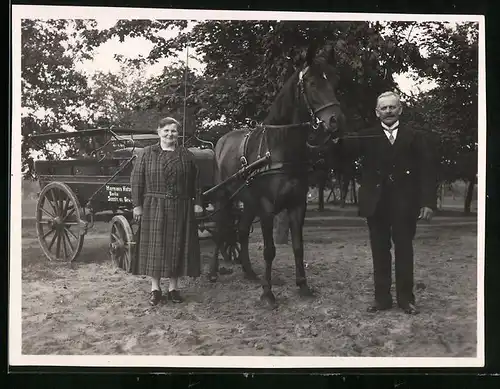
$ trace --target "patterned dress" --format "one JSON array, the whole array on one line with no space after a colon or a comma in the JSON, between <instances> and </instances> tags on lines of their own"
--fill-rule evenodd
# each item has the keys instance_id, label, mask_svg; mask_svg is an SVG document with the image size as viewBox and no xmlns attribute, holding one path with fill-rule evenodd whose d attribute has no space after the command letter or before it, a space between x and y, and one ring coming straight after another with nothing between
<instances>
[{"instance_id":1,"label":"patterned dress","mask_svg":"<svg viewBox=\"0 0 500 389\"><path fill-rule=\"evenodd\" d=\"M137 158L131 176L132 200L134 206L142 205L143 211L139 233L137 266L133 270L134 274L147 275L153 277L172 278L184 276L197 277L201 274L200 249L194 210L195 201L200 200L197 191L198 171L193 154L185 148L179 147L173 151L162 150L159 144L144 148Z\"/></svg>"}]
</instances>

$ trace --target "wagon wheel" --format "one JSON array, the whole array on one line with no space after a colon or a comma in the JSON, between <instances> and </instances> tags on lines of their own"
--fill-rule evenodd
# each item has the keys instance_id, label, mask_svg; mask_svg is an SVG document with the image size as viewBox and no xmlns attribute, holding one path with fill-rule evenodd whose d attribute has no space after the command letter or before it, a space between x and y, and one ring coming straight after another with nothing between
<instances>
[{"instance_id":1,"label":"wagon wheel","mask_svg":"<svg viewBox=\"0 0 500 389\"><path fill-rule=\"evenodd\" d=\"M113 217L110 223L110 240L109 249L110 256L114 264L119 267L128 272L131 272L133 262L135 258L135 240L133 231L127 219L121 215Z\"/></svg>"},{"instance_id":2,"label":"wagon wheel","mask_svg":"<svg viewBox=\"0 0 500 389\"><path fill-rule=\"evenodd\" d=\"M72 190L66 184L58 182L51 182L44 187L40 193L37 203L36 216L37 235L41 248L49 260L59 260L74 261L79 254L82 248L86 230L85 226L82 222L83 211L79 202Z\"/></svg>"}]
</instances>

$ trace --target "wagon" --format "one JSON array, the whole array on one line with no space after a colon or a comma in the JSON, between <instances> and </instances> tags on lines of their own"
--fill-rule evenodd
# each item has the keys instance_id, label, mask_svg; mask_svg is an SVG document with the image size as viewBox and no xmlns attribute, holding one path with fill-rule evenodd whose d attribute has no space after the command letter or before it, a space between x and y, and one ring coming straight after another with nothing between
<instances>
[{"instance_id":1,"label":"wagon","mask_svg":"<svg viewBox=\"0 0 500 389\"><path fill-rule=\"evenodd\" d=\"M82 250L85 234L93 228L95 222L102 221L109 223L109 255L116 265L129 272L135 267L137 246L136 241L138 226L133 222L131 195L130 175L137 152L147 145L157 143L159 139L155 131L140 131L129 129L91 129L78 131L34 135L28 138L36 146L46 148L39 143L56 140L71 143L77 151L73 157L62 160L36 160L34 166L41 190L38 195L36 211L36 225L37 235L41 249L49 260L75 261ZM206 195L222 185L215 185L214 158L213 145L196 137L197 145L190 147L186 144L193 153L200 171L199 184L205 195L203 204L204 212L197 215L199 233L206 234L205 238L213 237L215 223L210 217L211 206ZM227 242L220 249L225 259L237 261L239 254L239 242ZM241 209L236 206L234 210L235 214L235 229Z\"/></svg>"}]
</instances>

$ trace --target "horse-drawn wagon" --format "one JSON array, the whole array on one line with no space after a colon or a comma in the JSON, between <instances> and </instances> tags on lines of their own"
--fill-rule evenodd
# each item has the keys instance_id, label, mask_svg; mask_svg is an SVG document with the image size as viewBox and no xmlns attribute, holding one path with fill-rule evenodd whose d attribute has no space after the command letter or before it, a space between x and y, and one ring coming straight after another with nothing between
<instances>
[{"instance_id":1,"label":"horse-drawn wagon","mask_svg":"<svg viewBox=\"0 0 500 389\"><path fill-rule=\"evenodd\" d=\"M79 131L34 135L28 138L35 145L46 148L39 143L64 139L73 141L77 151L75 157L62 160L37 160L34 165L41 189L38 195L36 211L36 230L41 249L49 260L75 261L82 249L85 235L97 221L105 221L109 223L109 254L115 264L127 271L132 270L136 256L136 238L138 226L133 222L132 211L130 176L137 153L144 147L159 141L156 131L140 131L128 129L92 129ZM200 172L199 185L203 193L210 193L214 191L215 174L213 145L196 138L199 145L188 148L194 155ZM209 196L204 196L204 212L197 215L199 233L205 233L205 238L213 237L215 224L211 217L212 206L209 202ZM220 248L225 259L236 260L239 254L237 242L227 243ZM235 206L235 213L240 211Z\"/></svg>"}]
</instances>

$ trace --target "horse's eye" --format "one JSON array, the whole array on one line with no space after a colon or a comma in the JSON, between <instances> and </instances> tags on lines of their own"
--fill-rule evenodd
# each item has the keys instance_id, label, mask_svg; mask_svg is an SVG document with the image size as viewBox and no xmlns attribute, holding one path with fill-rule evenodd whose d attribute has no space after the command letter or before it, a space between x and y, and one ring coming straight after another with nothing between
<instances>
[{"instance_id":1,"label":"horse's eye","mask_svg":"<svg viewBox=\"0 0 500 389\"><path fill-rule=\"evenodd\" d=\"M327 79L327 77L325 73L322 74L322 75L325 80Z\"/></svg>"}]
</instances>

